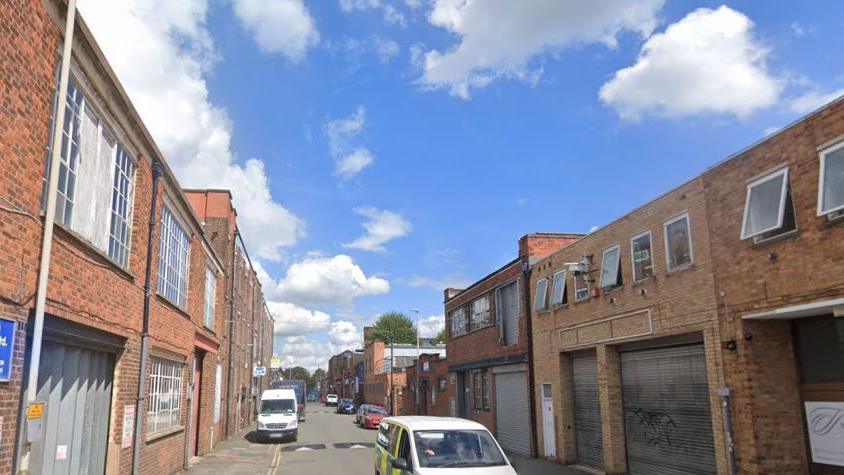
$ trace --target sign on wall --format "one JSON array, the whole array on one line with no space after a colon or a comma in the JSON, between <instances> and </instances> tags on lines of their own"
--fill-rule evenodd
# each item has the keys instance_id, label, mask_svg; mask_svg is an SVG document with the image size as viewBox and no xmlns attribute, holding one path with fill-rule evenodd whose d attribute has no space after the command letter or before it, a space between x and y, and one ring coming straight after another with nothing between
<instances>
[{"instance_id":1,"label":"sign on wall","mask_svg":"<svg viewBox=\"0 0 844 475\"><path fill-rule=\"evenodd\" d=\"M833 402L805 401L805 407L811 452L813 462L818 463L839 466L844 466L844 402Z\"/></svg>"},{"instance_id":2,"label":"sign on wall","mask_svg":"<svg viewBox=\"0 0 844 475\"><path fill-rule=\"evenodd\" d=\"M131 447L133 443L135 411L135 405L124 405L123 425L121 447L123 449Z\"/></svg>"},{"instance_id":3,"label":"sign on wall","mask_svg":"<svg viewBox=\"0 0 844 475\"><path fill-rule=\"evenodd\" d=\"M266 373L266 367L262 366L255 366L253 369L253 376L256 377L260 377L265 375Z\"/></svg>"},{"instance_id":4,"label":"sign on wall","mask_svg":"<svg viewBox=\"0 0 844 475\"><path fill-rule=\"evenodd\" d=\"M11 376L12 362L14 352L16 321L0 318L0 381L9 381Z\"/></svg>"}]
</instances>

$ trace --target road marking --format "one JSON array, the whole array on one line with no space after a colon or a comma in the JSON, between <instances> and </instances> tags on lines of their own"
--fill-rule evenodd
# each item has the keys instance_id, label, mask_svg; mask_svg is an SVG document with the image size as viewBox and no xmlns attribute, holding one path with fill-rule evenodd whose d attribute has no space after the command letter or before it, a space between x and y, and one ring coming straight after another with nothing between
<instances>
[{"instance_id":1,"label":"road marking","mask_svg":"<svg viewBox=\"0 0 844 475\"><path fill-rule=\"evenodd\" d=\"M356 449L367 448L366 446L358 444L357 444L350 446L350 449Z\"/></svg>"},{"instance_id":2,"label":"road marking","mask_svg":"<svg viewBox=\"0 0 844 475\"><path fill-rule=\"evenodd\" d=\"M314 449L307 447L301 447L294 450L296 452L307 451L311 451Z\"/></svg>"},{"instance_id":3,"label":"road marking","mask_svg":"<svg viewBox=\"0 0 844 475\"><path fill-rule=\"evenodd\" d=\"M280 467L281 455L280 447L276 446L274 450L274 454L272 460L271 465L268 470L267 475L275 475L278 471Z\"/></svg>"}]
</instances>

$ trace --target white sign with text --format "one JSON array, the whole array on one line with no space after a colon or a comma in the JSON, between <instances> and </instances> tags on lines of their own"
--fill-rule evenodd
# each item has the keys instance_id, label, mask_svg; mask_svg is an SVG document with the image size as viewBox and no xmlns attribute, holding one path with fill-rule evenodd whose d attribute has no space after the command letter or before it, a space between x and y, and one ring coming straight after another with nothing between
<instances>
[{"instance_id":1,"label":"white sign with text","mask_svg":"<svg viewBox=\"0 0 844 475\"><path fill-rule=\"evenodd\" d=\"M844 466L844 402L833 402L805 401L805 407L811 452L813 462L818 463L839 466Z\"/></svg>"}]
</instances>

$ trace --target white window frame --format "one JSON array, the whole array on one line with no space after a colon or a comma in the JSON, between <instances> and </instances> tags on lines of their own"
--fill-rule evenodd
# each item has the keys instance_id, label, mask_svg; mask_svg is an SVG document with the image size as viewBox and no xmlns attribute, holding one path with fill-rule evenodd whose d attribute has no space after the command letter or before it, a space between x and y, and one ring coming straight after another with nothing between
<instances>
[{"instance_id":1,"label":"white window frame","mask_svg":"<svg viewBox=\"0 0 844 475\"><path fill-rule=\"evenodd\" d=\"M788 166L774 172L767 174L748 183L742 224L741 239L743 240L762 235L769 232L782 228L784 220L786 201L788 193L789 179ZM777 224L768 228L751 233L747 229L750 207L751 194L754 188L775 179L780 177L783 178L780 194L777 220Z\"/></svg>"},{"instance_id":2,"label":"white window frame","mask_svg":"<svg viewBox=\"0 0 844 475\"><path fill-rule=\"evenodd\" d=\"M147 410L147 433L153 433L181 427L182 383L185 363L152 355L151 359L150 380L148 395L149 399ZM161 417L166 414L166 421L162 422Z\"/></svg>"},{"instance_id":3,"label":"white window frame","mask_svg":"<svg viewBox=\"0 0 844 475\"><path fill-rule=\"evenodd\" d=\"M586 287L579 288L577 284L577 279L579 276L573 273L572 278L573 276L574 301L577 302L582 302L588 300L590 297L590 285L588 277L585 273L581 273ZM585 290L585 296L581 297L578 297L579 291Z\"/></svg>"},{"instance_id":4,"label":"white window frame","mask_svg":"<svg viewBox=\"0 0 844 475\"><path fill-rule=\"evenodd\" d=\"M551 296L551 306L562 305L566 299L567 287L567 270L560 270L553 274L551 289L552 289ZM562 283L562 288L559 296L556 299L554 293L558 279L561 279Z\"/></svg>"},{"instance_id":5,"label":"white window frame","mask_svg":"<svg viewBox=\"0 0 844 475\"><path fill-rule=\"evenodd\" d=\"M818 216L828 215L844 209L844 203L833 208L824 210L823 207L824 206L823 199L824 189L826 185L825 180L826 159L828 155L836 152L844 148L844 140L838 143L824 149L819 152L820 167L819 184L818 193L817 212Z\"/></svg>"},{"instance_id":6,"label":"white window frame","mask_svg":"<svg viewBox=\"0 0 844 475\"><path fill-rule=\"evenodd\" d=\"M606 249L602 252L602 260L601 265L600 280L599 284L601 289L611 289L620 286L618 283L619 279L619 275L621 272L621 250L619 244L616 244ZM617 251L615 261L616 271L613 280L609 285L605 285L604 280L604 272L607 264L606 259L607 253L614 251Z\"/></svg>"},{"instance_id":7,"label":"white window frame","mask_svg":"<svg viewBox=\"0 0 844 475\"><path fill-rule=\"evenodd\" d=\"M187 305L187 298L189 290L190 250L190 234L169 206L165 204L161 211L161 223L159 239L159 257L157 291L161 296L180 308L185 309ZM170 237L179 238L178 234L172 235L174 231L179 231L184 235L186 243L175 243L184 249L176 249L177 254L171 255L171 246L173 242ZM171 281L171 273L174 269L176 273L175 281ZM165 215L169 215L170 219L166 224ZM174 225L175 229L171 230L170 226Z\"/></svg>"},{"instance_id":8,"label":"white window frame","mask_svg":"<svg viewBox=\"0 0 844 475\"><path fill-rule=\"evenodd\" d=\"M630 238L630 249L632 272L634 282L639 282L651 278L656 275L656 270L653 249L653 237L651 231L649 229ZM651 262L652 274L651 276L643 277L637 277L636 272L635 247L633 242L645 236L648 236L649 244L649 258Z\"/></svg>"},{"instance_id":9,"label":"white window frame","mask_svg":"<svg viewBox=\"0 0 844 475\"><path fill-rule=\"evenodd\" d=\"M114 172L117 177L114 181L112 193L111 218L109 229L108 252L110 257L123 267L127 267L131 250L132 223L134 206L134 191L136 168L135 161L122 144L115 139L115 145Z\"/></svg>"},{"instance_id":10,"label":"white window frame","mask_svg":"<svg viewBox=\"0 0 844 475\"><path fill-rule=\"evenodd\" d=\"M548 309L547 299L548 297L547 293L548 281L548 277L543 277L537 281L535 294L534 305L535 310L539 311ZM540 306L540 292L539 290L542 283L542 300Z\"/></svg>"},{"instance_id":11,"label":"white window frame","mask_svg":"<svg viewBox=\"0 0 844 475\"><path fill-rule=\"evenodd\" d=\"M668 220L663 223L664 248L665 250L666 268L668 272L672 272L686 268L694 264L694 259L693 242L691 230L691 225L689 213L685 212ZM687 236L689 247L689 262L675 267L671 265L669 241L668 236L668 227L672 224L685 219L687 223Z\"/></svg>"},{"instance_id":12,"label":"white window frame","mask_svg":"<svg viewBox=\"0 0 844 475\"><path fill-rule=\"evenodd\" d=\"M206 269L206 277L204 298L204 323L205 327L214 330L214 315L216 300L216 290L217 278L215 270L209 266Z\"/></svg>"}]
</instances>

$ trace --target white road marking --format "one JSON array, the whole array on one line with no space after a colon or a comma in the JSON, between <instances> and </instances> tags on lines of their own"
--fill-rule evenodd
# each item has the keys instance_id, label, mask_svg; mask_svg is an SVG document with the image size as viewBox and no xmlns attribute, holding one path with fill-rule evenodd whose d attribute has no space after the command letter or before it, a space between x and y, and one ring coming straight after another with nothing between
<instances>
[{"instance_id":1,"label":"white road marking","mask_svg":"<svg viewBox=\"0 0 844 475\"><path fill-rule=\"evenodd\" d=\"M307 447L301 447L296 449L295 448L295 452L306 451L311 451L314 449Z\"/></svg>"}]
</instances>

